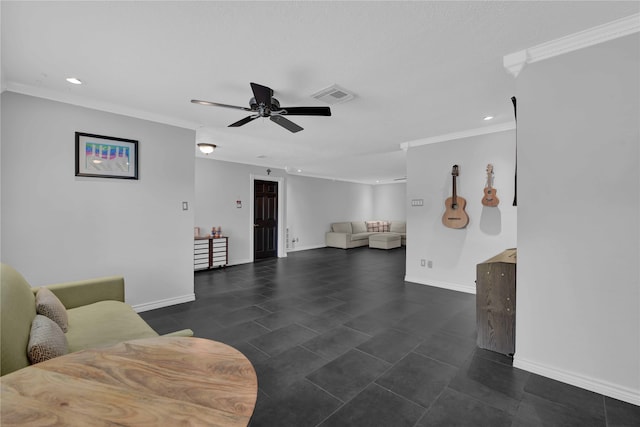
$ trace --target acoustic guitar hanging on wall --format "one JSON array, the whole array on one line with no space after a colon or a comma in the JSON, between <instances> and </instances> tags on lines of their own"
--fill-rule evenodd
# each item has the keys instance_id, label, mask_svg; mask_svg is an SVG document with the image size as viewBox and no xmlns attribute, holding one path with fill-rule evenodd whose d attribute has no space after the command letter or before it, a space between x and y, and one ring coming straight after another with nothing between
<instances>
[{"instance_id":1,"label":"acoustic guitar hanging on wall","mask_svg":"<svg viewBox=\"0 0 640 427\"><path fill-rule=\"evenodd\" d=\"M466 205L466 200L463 198L457 195L456 183L456 179L459 174L458 165L454 165L452 169L452 196L447 198L445 202L445 212L442 218L443 225L450 228L459 229L466 227L470 219L464 209Z\"/></svg>"},{"instance_id":2,"label":"acoustic guitar hanging on wall","mask_svg":"<svg viewBox=\"0 0 640 427\"><path fill-rule=\"evenodd\" d=\"M484 196L482 199L482 205L489 207L496 207L499 203L499 199L496 194L497 192L493 185L493 180L494 176L492 164L488 164L486 170L487 174L487 178L486 183L484 190Z\"/></svg>"}]
</instances>

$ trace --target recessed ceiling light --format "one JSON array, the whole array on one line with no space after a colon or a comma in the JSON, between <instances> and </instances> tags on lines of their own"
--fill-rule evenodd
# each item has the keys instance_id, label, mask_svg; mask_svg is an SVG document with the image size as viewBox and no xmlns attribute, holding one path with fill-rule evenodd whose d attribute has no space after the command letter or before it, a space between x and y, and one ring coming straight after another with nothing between
<instances>
[{"instance_id":1,"label":"recessed ceiling light","mask_svg":"<svg viewBox=\"0 0 640 427\"><path fill-rule=\"evenodd\" d=\"M302 169L297 169L297 172L300 173L302 172Z\"/></svg>"},{"instance_id":2,"label":"recessed ceiling light","mask_svg":"<svg viewBox=\"0 0 640 427\"><path fill-rule=\"evenodd\" d=\"M83 82L77 78L73 77L70 77L65 80L68 82L77 85L81 85Z\"/></svg>"},{"instance_id":3,"label":"recessed ceiling light","mask_svg":"<svg viewBox=\"0 0 640 427\"><path fill-rule=\"evenodd\" d=\"M486 116L482 119L485 121L488 121L493 119L495 117L491 116Z\"/></svg>"}]
</instances>

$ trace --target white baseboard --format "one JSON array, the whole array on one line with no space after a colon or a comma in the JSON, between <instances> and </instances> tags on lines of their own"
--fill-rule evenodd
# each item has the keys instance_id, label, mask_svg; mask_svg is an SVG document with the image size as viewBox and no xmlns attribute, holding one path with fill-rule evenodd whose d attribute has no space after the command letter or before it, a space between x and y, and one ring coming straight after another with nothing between
<instances>
[{"instance_id":1,"label":"white baseboard","mask_svg":"<svg viewBox=\"0 0 640 427\"><path fill-rule=\"evenodd\" d=\"M426 280L422 278L407 276L403 279L408 282L409 282L432 286L451 290L473 294L475 294L476 290L475 285L466 285L454 283L438 281L436 280Z\"/></svg>"},{"instance_id":2,"label":"white baseboard","mask_svg":"<svg viewBox=\"0 0 640 427\"><path fill-rule=\"evenodd\" d=\"M516 352L513 362L514 367L584 389L607 396L636 405L640 406L640 390L636 390L624 387L604 381L575 373L559 369L525 359L519 358Z\"/></svg>"},{"instance_id":3,"label":"white baseboard","mask_svg":"<svg viewBox=\"0 0 640 427\"><path fill-rule=\"evenodd\" d=\"M160 300L147 303L139 304L132 306L135 311L139 313L151 310L170 306L183 303L190 302L195 300L195 294L193 293L182 296Z\"/></svg>"},{"instance_id":4,"label":"white baseboard","mask_svg":"<svg viewBox=\"0 0 640 427\"><path fill-rule=\"evenodd\" d=\"M293 248L287 248L287 252L294 252L308 250L314 249L325 248L326 246L325 244L320 244L322 245L301 246L300 246Z\"/></svg>"},{"instance_id":5,"label":"white baseboard","mask_svg":"<svg viewBox=\"0 0 640 427\"><path fill-rule=\"evenodd\" d=\"M236 259L234 260L230 260L227 266L231 266L245 264L253 262L249 259Z\"/></svg>"}]
</instances>

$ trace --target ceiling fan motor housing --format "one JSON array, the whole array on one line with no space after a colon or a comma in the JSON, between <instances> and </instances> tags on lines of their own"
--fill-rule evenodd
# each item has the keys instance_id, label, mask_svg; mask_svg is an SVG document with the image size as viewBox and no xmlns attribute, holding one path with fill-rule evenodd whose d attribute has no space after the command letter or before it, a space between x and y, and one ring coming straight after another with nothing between
<instances>
[{"instance_id":1,"label":"ceiling fan motor housing","mask_svg":"<svg viewBox=\"0 0 640 427\"><path fill-rule=\"evenodd\" d=\"M252 97L249 102L251 110L256 111L262 117L268 117L272 112L281 111L280 105L278 100L272 97L271 100L271 105L267 106L263 104L258 104L255 99L255 97Z\"/></svg>"}]
</instances>

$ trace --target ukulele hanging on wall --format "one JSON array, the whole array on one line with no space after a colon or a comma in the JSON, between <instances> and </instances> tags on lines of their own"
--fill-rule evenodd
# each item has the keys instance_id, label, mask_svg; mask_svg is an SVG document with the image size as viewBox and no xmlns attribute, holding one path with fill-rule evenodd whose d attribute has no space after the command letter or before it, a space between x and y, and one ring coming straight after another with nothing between
<instances>
[{"instance_id":1,"label":"ukulele hanging on wall","mask_svg":"<svg viewBox=\"0 0 640 427\"><path fill-rule=\"evenodd\" d=\"M442 218L443 225L450 228L459 229L466 227L470 219L464 209L466 205L466 200L463 198L457 195L456 184L456 179L459 174L458 165L454 165L452 169L452 197L448 197L445 202L445 212Z\"/></svg>"},{"instance_id":2,"label":"ukulele hanging on wall","mask_svg":"<svg viewBox=\"0 0 640 427\"><path fill-rule=\"evenodd\" d=\"M492 164L488 164L486 170L487 174L487 178L486 183L484 190L484 196L482 199L482 205L489 207L496 207L499 203L499 199L496 194L497 192L493 185L493 179L494 177Z\"/></svg>"}]
</instances>

